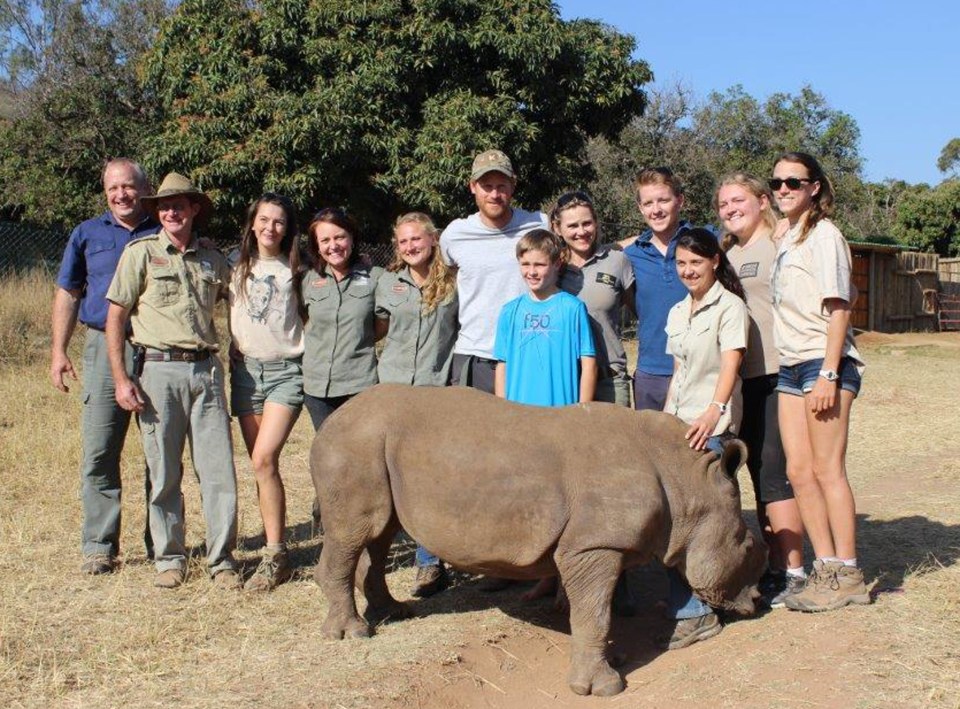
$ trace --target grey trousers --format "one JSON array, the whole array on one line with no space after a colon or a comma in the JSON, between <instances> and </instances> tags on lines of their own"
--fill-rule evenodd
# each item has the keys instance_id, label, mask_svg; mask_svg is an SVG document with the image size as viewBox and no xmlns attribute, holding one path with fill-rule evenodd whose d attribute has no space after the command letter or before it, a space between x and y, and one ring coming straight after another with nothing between
<instances>
[{"instance_id":1,"label":"grey trousers","mask_svg":"<svg viewBox=\"0 0 960 709\"><path fill-rule=\"evenodd\" d=\"M158 572L185 568L186 562L181 462L185 446L189 440L193 465L199 481L206 528L207 564L210 575L236 566L231 554L236 547L237 527L237 491L231 438L224 391L223 367L215 356L201 362L146 362L139 381L147 403L140 416L143 445L152 487L149 509L151 531L155 547L155 559Z\"/></svg>"},{"instance_id":2,"label":"grey trousers","mask_svg":"<svg viewBox=\"0 0 960 709\"><path fill-rule=\"evenodd\" d=\"M80 473L83 516L81 534L82 552L84 556L105 555L113 557L118 554L121 517L121 481L120 468L121 454L130 420L130 412L124 410L116 403L114 381L110 370L104 334L96 329L88 329L83 354L82 434L83 454ZM132 370L132 349L127 345L125 352L128 373ZM149 552L150 544L148 535L145 541Z\"/></svg>"}]
</instances>

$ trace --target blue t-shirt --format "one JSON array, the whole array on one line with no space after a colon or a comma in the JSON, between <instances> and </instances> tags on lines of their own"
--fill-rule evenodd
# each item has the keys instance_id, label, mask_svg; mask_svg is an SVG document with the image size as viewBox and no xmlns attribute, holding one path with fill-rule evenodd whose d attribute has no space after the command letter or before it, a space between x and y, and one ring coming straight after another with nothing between
<instances>
[{"instance_id":1,"label":"blue t-shirt","mask_svg":"<svg viewBox=\"0 0 960 709\"><path fill-rule=\"evenodd\" d=\"M544 406L563 406L579 402L579 361L582 356L595 357L595 350L587 309L583 302L570 294L560 291L543 301L536 300L527 293L509 301L502 309L499 317L494 352L495 359L506 363L506 399L520 403Z\"/></svg>"},{"instance_id":2,"label":"blue t-shirt","mask_svg":"<svg viewBox=\"0 0 960 709\"><path fill-rule=\"evenodd\" d=\"M105 328L108 304L105 296L112 280L123 249L131 241L137 238L158 233L162 227L152 218L147 216L132 231L116 221L111 212L107 211L103 215L83 222L74 229L68 240L57 279L57 285L66 290L81 290L78 319L86 325L101 330Z\"/></svg>"},{"instance_id":3,"label":"blue t-shirt","mask_svg":"<svg viewBox=\"0 0 960 709\"><path fill-rule=\"evenodd\" d=\"M667 338L665 331L668 314L671 308L687 296L688 291L678 276L675 256L677 239L686 231L694 227L688 221L681 221L675 234L669 243L665 257L652 242L652 232L648 230L642 233L633 244L624 249L624 253L630 260L635 276L635 299L638 322L637 328L639 344L637 370L652 375L671 376L673 372L673 357L666 353Z\"/></svg>"}]
</instances>

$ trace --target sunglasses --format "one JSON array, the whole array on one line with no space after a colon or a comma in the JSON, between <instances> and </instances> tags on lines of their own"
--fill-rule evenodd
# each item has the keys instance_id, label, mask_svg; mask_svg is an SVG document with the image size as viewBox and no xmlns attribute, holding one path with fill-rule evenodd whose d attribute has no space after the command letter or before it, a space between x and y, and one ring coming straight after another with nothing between
<instances>
[{"instance_id":1,"label":"sunglasses","mask_svg":"<svg viewBox=\"0 0 960 709\"><path fill-rule=\"evenodd\" d=\"M815 180L808 178L802 178L790 177L785 179L775 178L768 180L768 184L771 190L778 191L784 183L790 190L798 190L805 183L811 183Z\"/></svg>"}]
</instances>

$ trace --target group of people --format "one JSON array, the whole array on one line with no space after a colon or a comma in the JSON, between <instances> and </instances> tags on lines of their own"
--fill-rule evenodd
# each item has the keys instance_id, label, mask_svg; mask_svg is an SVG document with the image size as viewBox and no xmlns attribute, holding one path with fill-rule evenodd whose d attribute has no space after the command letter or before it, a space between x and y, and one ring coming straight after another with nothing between
<instances>
[{"instance_id":1,"label":"group of people","mask_svg":"<svg viewBox=\"0 0 960 709\"><path fill-rule=\"evenodd\" d=\"M775 163L771 180L738 173L722 178L714 201L723 234L681 220L684 194L678 178L666 167L643 170L634 183L637 204L648 229L617 244L602 245L594 201L582 190L562 194L548 215L511 204L518 179L508 156L491 149L474 158L468 183L478 211L439 230L428 215L416 211L397 218L393 230L394 260L383 270L361 257L359 226L339 208L323 208L310 219L302 254L296 209L288 198L268 192L249 206L237 250L226 257L196 233L213 210L209 198L182 175L169 173L154 195L141 167L126 158L110 161L102 174L109 211L78 226L68 240L54 301L52 379L60 390L76 374L66 350L78 320L88 327L84 355L82 572L109 573L117 561L120 518L120 454L131 411L138 415L147 467L148 552L157 566L156 586L172 588L183 584L186 560L181 458L188 439L202 494L209 573L219 587L270 591L292 573L284 541L286 502L279 466L280 453L304 406L315 428L351 397L381 381L424 386L466 385L527 405L560 406L593 401L667 411L687 422L690 447L718 452L732 435L746 441L760 522L771 551L763 590L770 605L817 612L870 601L856 559L854 502L844 466L850 407L859 389L863 362L854 345L849 319L852 300L850 248L830 220L833 186L812 155L788 152ZM229 301L231 407L252 462L266 542L257 571L243 582L235 561L237 491L223 374L212 316L218 299ZM677 573L671 573L668 613L677 623L665 646L682 647L720 632L720 622ZM448 584L442 561L420 546L414 595L429 596ZM624 305L638 317L639 354L632 382L619 329ZM816 558L808 575L803 564L803 533L809 537ZM485 579L488 591L506 586L504 579ZM526 595L535 597L550 587L547 581Z\"/></svg>"}]
</instances>

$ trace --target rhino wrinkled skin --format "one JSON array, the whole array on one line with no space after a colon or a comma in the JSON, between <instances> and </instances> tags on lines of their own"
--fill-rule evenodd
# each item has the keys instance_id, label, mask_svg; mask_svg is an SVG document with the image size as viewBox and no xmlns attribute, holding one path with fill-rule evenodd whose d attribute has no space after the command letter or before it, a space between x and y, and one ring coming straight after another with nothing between
<instances>
[{"instance_id":1,"label":"rhino wrinkled skin","mask_svg":"<svg viewBox=\"0 0 960 709\"><path fill-rule=\"evenodd\" d=\"M746 451L738 440L727 446L722 457L690 450L683 436L687 426L671 415L595 403L552 409L519 405L464 387L439 388L381 384L356 396L327 419L311 445L311 471L326 533L315 576L330 603L322 634L332 638L369 636L368 621L410 616L409 608L389 595L384 576L385 560L400 525L414 539L459 570L521 580L560 574L569 600L572 644L569 684L577 694L609 695L621 692L625 683L605 658L612 595L620 570L656 559L680 571L700 597L713 606L740 614L753 613L757 582L765 563L766 549L744 525L734 473ZM355 579L369 604L363 620L358 614L353 592Z\"/></svg>"}]
</instances>

